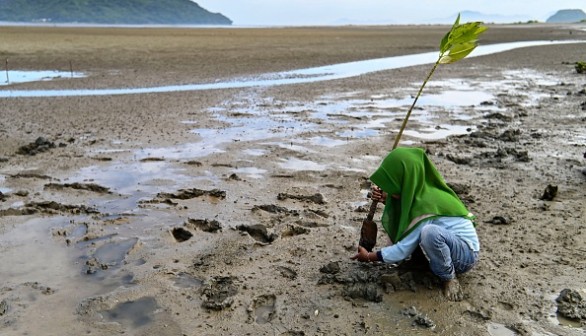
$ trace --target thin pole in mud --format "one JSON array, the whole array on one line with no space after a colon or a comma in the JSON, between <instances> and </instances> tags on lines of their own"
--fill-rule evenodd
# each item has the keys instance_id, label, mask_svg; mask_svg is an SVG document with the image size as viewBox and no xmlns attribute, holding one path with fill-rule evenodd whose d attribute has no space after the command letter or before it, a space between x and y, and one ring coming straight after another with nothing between
<instances>
[{"instance_id":1,"label":"thin pole in mud","mask_svg":"<svg viewBox=\"0 0 586 336\"><path fill-rule=\"evenodd\" d=\"M9 76L8 63L8 59L6 59L5 62L6 78L6 83L9 83Z\"/></svg>"},{"instance_id":2,"label":"thin pole in mud","mask_svg":"<svg viewBox=\"0 0 586 336\"><path fill-rule=\"evenodd\" d=\"M71 78L73 78L73 71L72 62L73 61L69 60L69 64L70 70Z\"/></svg>"}]
</instances>

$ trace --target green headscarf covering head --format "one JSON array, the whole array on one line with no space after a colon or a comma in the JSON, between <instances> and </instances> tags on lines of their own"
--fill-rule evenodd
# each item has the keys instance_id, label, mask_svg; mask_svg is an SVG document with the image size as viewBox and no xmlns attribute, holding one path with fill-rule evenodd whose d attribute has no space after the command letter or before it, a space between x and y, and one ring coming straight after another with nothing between
<instances>
[{"instance_id":1,"label":"green headscarf covering head","mask_svg":"<svg viewBox=\"0 0 586 336\"><path fill-rule=\"evenodd\" d=\"M470 216L469 212L459 198L447 185L433 164L428 158L423 150L419 148L407 148L399 147L390 152L369 179L388 194L382 218L382 224L390 239L395 243L405 237L425 219L435 216ZM394 194L401 196L398 200L390 196Z\"/></svg>"}]
</instances>

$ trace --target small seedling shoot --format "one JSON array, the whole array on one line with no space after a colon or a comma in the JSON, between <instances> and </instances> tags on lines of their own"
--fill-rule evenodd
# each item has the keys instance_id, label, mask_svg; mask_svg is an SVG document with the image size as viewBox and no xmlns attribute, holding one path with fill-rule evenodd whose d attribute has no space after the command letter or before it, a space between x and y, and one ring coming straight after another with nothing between
<instances>
[{"instance_id":1,"label":"small seedling shoot","mask_svg":"<svg viewBox=\"0 0 586 336\"><path fill-rule=\"evenodd\" d=\"M482 25L482 22L472 22L460 24L460 14L458 14L456 20L450 30L442 39L440 45L440 50L438 59L435 63L428 75L420 87L418 92L409 110L395 139L393 149L397 147L412 111L420 96L425 86L437 68L441 64L449 64L454 63L464 58L468 55L476 48L479 35L488 28Z\"/></svg>"}]
</instances>

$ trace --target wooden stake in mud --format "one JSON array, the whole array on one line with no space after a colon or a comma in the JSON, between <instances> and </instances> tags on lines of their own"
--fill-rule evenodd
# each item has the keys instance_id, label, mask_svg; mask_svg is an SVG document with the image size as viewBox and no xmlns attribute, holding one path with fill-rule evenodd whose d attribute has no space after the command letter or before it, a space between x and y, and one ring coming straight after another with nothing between
<instances>
[{"instance_id":1,"label":"wooden stake in mud","mask_svg":"<svg viewBox=\"0 0 586 336\"><path fill-rule=\"evenodd\" d=\"M425 86L435 71L439 64L448 64L453 63L464 58L468 55L476 48L477 44L478 36L487 29L481 22L472 22L463 24L459 24L460 16L459 14L450 31L443 36L440 45L440 51L439 56L433 67L421 86L403 121L400 129L395 139L392 149L397 147L412 111ZM377 232L377 227L373 220L378 205L378 201L373 200L366 218L363 222L361 230L361 235L359 245L371 252L376 244Z\"/></svg>"},{"instance_id":2,"label":"wooden stake in mud","mask_svg":"<svg viewBox=\"0 0 586 336\"><path fill-rule=\"evenodd\" d=\"M69 64L70 70L71 78L73 78L73 71L72 62L73 61L69 60Z\"/></svg>"},{"instance_id":3,"label":"wooden stake in mud","mask_svg":"<svg viewBox=\"0 0 586 336\"><path fill-rule=\"evenodd\" d=\"M6 83L9 83L9 76L8 63L8 59L6 59L5 62L6 78Z\"/></svg>"}]
</instances>

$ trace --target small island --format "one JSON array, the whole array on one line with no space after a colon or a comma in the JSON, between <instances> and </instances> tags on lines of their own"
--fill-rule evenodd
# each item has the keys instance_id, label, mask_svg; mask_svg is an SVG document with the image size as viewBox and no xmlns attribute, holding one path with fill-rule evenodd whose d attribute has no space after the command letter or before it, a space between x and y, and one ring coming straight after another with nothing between
<instances>
[{"instance_id":1,"label":"small island","mask_svg":"<svg viewBox=\"0 0 586 336\"><path fill-rule=\"evenodd\" d=\"M196 3L189 0L137 0L115 1L89 0L13 0L9 1L0 1L0 21L26 23L71 23L94 24L119 24L142 25L156 24L163 25L231 25L233 21L219 13L212 13L201 7Z\"/></svg>"},{"instance_id":2,"label":"small island","mask_svg":"<svg viewBox=\"0 0 586 336\"><path fill-rule=\"evenodd\" d=\"M564 10L560 10L546 20L547 23L576 23L581 22L586 20L586 13L579 9L566 9Z\"/></svg>"}]
</instances>

